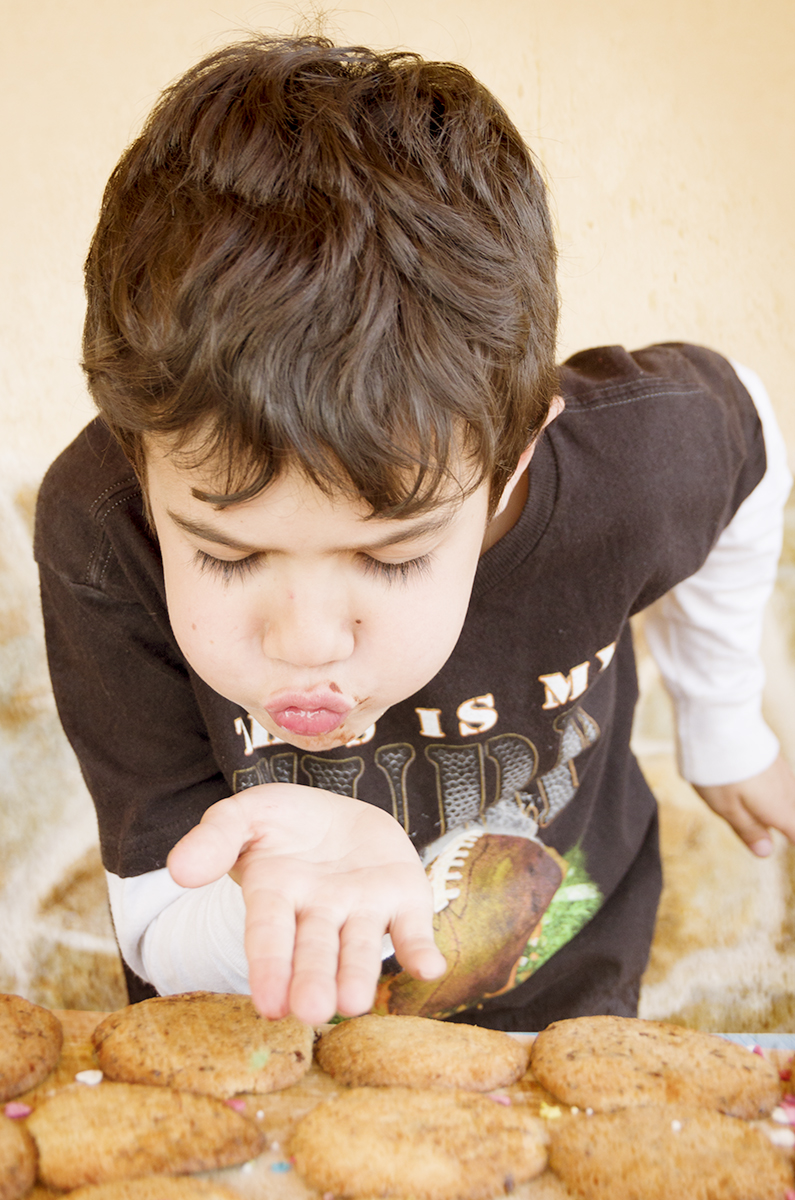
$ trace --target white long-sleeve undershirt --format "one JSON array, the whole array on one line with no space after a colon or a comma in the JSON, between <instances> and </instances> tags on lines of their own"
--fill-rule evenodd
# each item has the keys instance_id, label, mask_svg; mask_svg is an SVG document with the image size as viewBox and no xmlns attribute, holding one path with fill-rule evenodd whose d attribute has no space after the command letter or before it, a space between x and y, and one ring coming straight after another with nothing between
<instances>
[{"instance_id":1,"label":"white long-sleeve undershirt","mask_svg":"<svg viewBox=\"0 0 795 1200\"><path fill-rule=\"evenodd\" d=\"M783 537L783 506L792 484L785 447L767 392L758 376L738 363L731 364L754 400L764 431L767 465L764 477L742 504L699 570L646 610L644 627L649 647L675 705L678 768L687 781L704 786L742 781L762 771L777 758L779 743L762 717L762 695L765 677L760 651L764 610L774 584Z\"/></svg>"},{"instance_id":2,"label":"white long-sleeve undershirt","mask_svg":"<svg viewBox=\"0 0 795 1200\"><path fill-rule=\"evenodd\" d=\"M772 589L782 542L783 505L792 483L784 443L764 386L754 373L734 362L733 367L753 398L763 425L767 458L766 474L723 532L700 570L646 610L646 639L675 704L680 771L688 781L705 786L744 780L770 766L778 752L778 742L761 715L764 672L759 653L764 608ZM163 994L196 989L243 993L249 991L244 942L245 907L239 886L227 876L198 890L178 887L165 868L126 880L108 872L109 898L121 954L136 973Z\"/></svg>"}]
</instances>

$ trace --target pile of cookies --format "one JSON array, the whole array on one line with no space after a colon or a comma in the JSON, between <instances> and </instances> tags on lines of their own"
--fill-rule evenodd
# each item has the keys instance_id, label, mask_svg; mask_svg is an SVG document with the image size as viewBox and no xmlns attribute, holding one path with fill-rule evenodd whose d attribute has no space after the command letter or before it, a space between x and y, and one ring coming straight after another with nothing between
<instances>
[{"instance_id":1,"label":"pile of cookies","mask_svg":"<svg viewBox=\"0 0 795 1200\"><path fill-rule=\"evenodd\" d=\"M583 1018L554 1023L531 1043L493 1030L414 1017L363 1016L326 1029L320 1035L291 1017L271 1022L258 1015L247 997L196 993L144 1002L105 1017L77 1056L55 1015L15 996L0 997L0 1182L0 1200L47 1200L66 1193L78 1200L190 1200L332 1200L336 1197L406 1197L415 1200L485 1200L510 1193L525 1200L674 1200L795 1200L791 1150L775 1146L769 1114L783 1112L780 1071L763 1057L716 1037L658 1023L610 1017Z\"/></svg>"}]
</instances>

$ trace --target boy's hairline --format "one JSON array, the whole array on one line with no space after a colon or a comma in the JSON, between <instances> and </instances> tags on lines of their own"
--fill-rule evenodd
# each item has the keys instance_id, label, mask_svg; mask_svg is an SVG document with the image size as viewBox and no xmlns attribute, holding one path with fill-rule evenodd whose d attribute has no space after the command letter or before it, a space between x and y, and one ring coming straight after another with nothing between
<instances>
[{"instance_id":1,"label":"boy's hairline","mask_svg":"<svg viewBox=\"0 0 795 1200\"><path fill-rule=\"evenodd\" d=\"M320 480L303 462L296 452L279 463L269 481L256 491L245 488L230 492L213 492L194 485L190 489L191 495L202 503L208 504L217 512L254 500L291 471L296 472L330 500L337 499L368 504L342 466L340 470ZM444 470L444 477L450 486L439 485L423 499L412 504L409 512L395 512L390 509L380 510L372 506L363 519L369 521L407 520L449 510L450 516L471 495L485 484L489 486L488 518L493 515L501 497L493 495L494 473L485 470L474 458L466 479L452 467ZM183 457L183 464L177 464L178 469L209 467L210 460L201 455L194 457L179 435L144 433L138 443L138 454L132 464L140 483L146 518L154 529L147 479L150 450L157 446L159 452L174 453ZM461 465L462 457L458 456L457 466Z\"/></svg>"}]
</instances>

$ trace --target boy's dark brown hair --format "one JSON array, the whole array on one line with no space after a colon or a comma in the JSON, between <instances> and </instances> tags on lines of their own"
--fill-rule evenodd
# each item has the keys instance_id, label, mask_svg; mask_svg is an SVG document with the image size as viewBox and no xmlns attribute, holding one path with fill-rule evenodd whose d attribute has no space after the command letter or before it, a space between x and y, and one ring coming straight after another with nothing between
<instances>
[{"instance_id":1,"label":"boy's dark brown hair","mask_svg":"<svg viewBox=\"0 0 795 1200\"><path fill-rule=\"evenodd\" d=\"M324 38L253 38L208 56L168 89L110 177L86 266L87 309L83 365L98 408L143 479L146 435L168 434L193 464L211 463L218 489L201 497L222 505L256 495L286 466L297 466L326 492L354 490L378 516L408 516L435 502L449 479L460 477L461 446L473 469L466 490L489 478L495 504L523 449L541 428L557 383L554 364L557 311L554 242L542 176L518 133L493 96L461 66L424 61L415 54L337 47Z\"/></svg>"}]
</instances>

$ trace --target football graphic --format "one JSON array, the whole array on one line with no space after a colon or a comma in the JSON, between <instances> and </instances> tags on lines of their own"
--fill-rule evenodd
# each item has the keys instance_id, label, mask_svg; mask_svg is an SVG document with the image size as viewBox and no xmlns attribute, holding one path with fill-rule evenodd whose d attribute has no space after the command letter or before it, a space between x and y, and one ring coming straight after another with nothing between
<instances>
[{"instance_id":1,"label":"football graphic","mask_svg":"<svg viewBox=\"0 0 795 1200\"><path fill-rule=\"evenodd\" d=\"M382 976L376 997L374 1012L439 1017L459 1011L511 988L521 955L563 878L567 864L537 840L522 836L491 833L481 827L469 827L452 838L427 868L436 901L434 928L436 943L448 963L443 977L430 981L419 981L398 968L396 974Z\"/></svg>"}]
</instances>

